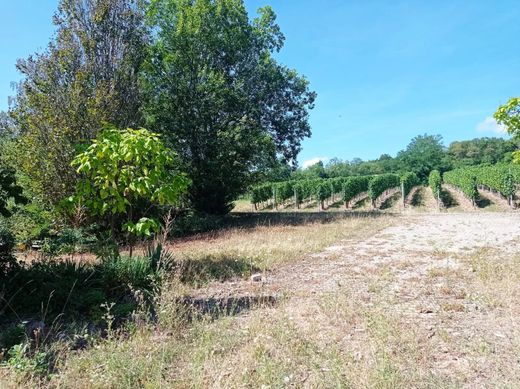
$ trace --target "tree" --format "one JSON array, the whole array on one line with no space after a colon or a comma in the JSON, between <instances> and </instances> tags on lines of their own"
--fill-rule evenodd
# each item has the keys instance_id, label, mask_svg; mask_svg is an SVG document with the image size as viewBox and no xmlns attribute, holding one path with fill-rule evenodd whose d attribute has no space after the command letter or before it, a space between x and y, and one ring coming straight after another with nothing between
<instances>
[{"instance_id":1,"label":"tree","mask_svg":"<svg viewBox=\"0 0 520 389\"><path fill-rule=\"evenodd\" d=\"M257 182L274 182L285 181L290 180L292 171L291 166L287 162L282 159L278 159L275 163L274 166L269 169L264 173L262 175L261 179L257 180Z\"/></svg>"},{"instance_id":2,"label":"tree","mask_svg":"<svg viewBox=\"0 0 520 389\"><path fill-rule=\"evenodd\" d=\"M326 174L330 177L345 177L350 175L350 166L348 161L343 161L338 158L332 158L327 164L325 168Z\"/></svg>"},{"instance_id":3,"label":"tree","mask_svg":"<svg viewBox=\"0 0 520 389\"><path fill-rule=\"evenodd\" d=\"M495 113L494 117L498 124L501 124L505 126L508 133L513 136L514 139L518 141L520 140L520 97L515 97L510 99L507 103L499 107ZM514 160L516 163L520 163L520 151L516 151L514 154Z\"/></svg>"},{"instance_id":4,"label":"tree","mask_svg":"<svg viewBox=\"0 0 520 389\"><path fill-rule=\"evenodd\" d=\"M402 171L412 172L416 173L419 178L422 182L427 182L428 176L432 170L438 170L442 172L448 169L448 164L445 155L445 149L442 142L442 136L438 135L425 135L419 135L413 138L405 150L399 152L397 158L399 159Z\"/></svg>"},{"instance_id":5,"label":"tree","mask_svg":"<svg viewBox=\"0 0 520 389\"><path fill-rule=\"evenodd\" d=\"M19 61L16 68L24 75L11 113L21 134L18 143L18 164L34 186L33 190L51 205L73 192L77 177L70 164L76 153L76 146L95 137L105 121L123 127L142 125L140 93L138 83L138 73L145 56L148 39L148 33L144 23L144 16L138 5L139 0L61 0L54 21L57 27L57 33L44 52Z\"/></svg>"},{"instance_id":6,"label":"tree","mask_svg":"<svg viewBox=\"0 0 520 389\"><path fill-rule=\"evenodd\" d=\"M9 202L12 201L18 204L27 204L27 199L23 195L23 189L16 183L16 179L14 170L4 166L0 166L0 215L7 217L11 216L11 211L9 208Z\"/></svg>"},{"instance_id":7,"label":"tree","mask_svg":"<svg viewBox=\"0 0 520 389\"><path fill-rule=\"evenodd\" d=\"M159 228L158 222L146 216L153 205L171 205L176 204L189 185L189 180L176 170L176 155L165 147L159 136L144 129L135 130L130 128L121 131L112 126L107 126L86 150L77 155L72 164L82 176L82 180L78 183L75 196L69 199L73 204L81 204L93 215L101 216L108 215L111 227L114 233L116 217L123 214L125 220L122 228L132 234L148 236Z\"/></svg>"},{"instance_id":8,"label":"tree","mask_svg":"<svg viewBox=\"0 0 520 389\"><path fill-rule=\"evenodd\" d=\"M448 148L447 153L453 168L484 164L496 164L497 162L506 161L510 158L511 153L516 149L514 142L499 138L489 138L485 137L466 141L456 141L451 143Z\"/></svg>"},{"instance_id":9,"label":"tree","mask_svg":"<svg viewBox=\"0 0 520 389\"><path fill-rule=\"evenodd\" d=\"M251 184L256 173L272 165L277 155L294 164L304 138L310 136L310 126L308 122L308 110L312 108L316 94L309 90L308 81L296 72L278 63L272 55L283 47L284 37L276 23L276 16L270 7L260 9L258 17L251 22L242 0L156 0L151 2L148 14L156 36L142 79L149 99L146 106L147 124L161 133L181 158L183 168L193 181L189 195L195 208L208 213L221 214L228 212L232 201Z\"/></svg>"}]
</instances>

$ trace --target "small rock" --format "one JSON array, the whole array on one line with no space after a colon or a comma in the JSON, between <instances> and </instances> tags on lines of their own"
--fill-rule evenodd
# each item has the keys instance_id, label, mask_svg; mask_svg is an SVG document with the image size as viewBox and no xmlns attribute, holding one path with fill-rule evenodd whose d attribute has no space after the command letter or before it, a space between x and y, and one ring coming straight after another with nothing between
<instances>
[{"instance_id":1,"label":"small rock","mask_svg":"<svg viewBox=\"0 0 520 389\"><path fill-rule=\"evenodd\" d=\"M254 282L258 282L262 281L262 275L260 273L256 273L251 276L251 281Z\"/></svg>"}]
</instances>

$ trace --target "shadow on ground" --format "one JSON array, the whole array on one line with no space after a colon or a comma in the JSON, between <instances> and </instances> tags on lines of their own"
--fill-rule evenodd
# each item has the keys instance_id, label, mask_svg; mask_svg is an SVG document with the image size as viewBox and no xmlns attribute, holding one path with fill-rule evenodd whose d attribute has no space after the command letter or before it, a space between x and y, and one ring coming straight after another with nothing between
<instances>
[{"instance_id":1,"label":"shadow on ground","mask_svg":"<svg viewBox=\"0 0 520 389\"><path fill-rule=\"evenodd\" d=\"M193 259L188 259L180 261L175 265L179 280L183 283L193 285L199 285L204 284L210 281L218 281L222 282L233 279L247 277L256 272L261 271L258 267L252 264L250 259L224 255L208 255L201 258Z\"/></svg>"},{"instance_id":2,"label":"shadow on ground","mask_svg":"<svg viewBox=\"0 0 520 389\"><path fill-rule=\"evenodd\" d=\"M386 210L391 208L395 205L396 205L400 198L401 198L401 194L398 192L389 197L381 204L380 209L382 210Z\"/></svg>"},{"instance_id":3,"label":"shadow on ground","mask_svg":"<svg viewBox=\"0 0 520 389\"><path fill-rule=\"evenodd\" d=\"M419 188L421 189L416 190L411 200L411 205L415 207L421 207L426 206L426 203L424 193L424 188Z\"/></svg>"},{"instance_id":4,"label":"shadow on ground","mask_svg":"<svg viewBox=\"0 0 520 389\"><path fill-rule=\"evenodd\" d=\"M478 195L476 200L475 203L478 208L484 208L489 206L493 204L493 202L488 198L481 195Z\"/></svg>"},{"instance_id":5,"label":"shadow on ground","mask_svg":"<svg viewBox=\"0 0 520 389\"><path fill-rule=\"evenodd\" d=\"M440 193L440 197L443 204L446 208L450 208L455 207L460 205L456 200L451 194L450 192L444 189L442 189Z\"/></svg>"}]
</instances>

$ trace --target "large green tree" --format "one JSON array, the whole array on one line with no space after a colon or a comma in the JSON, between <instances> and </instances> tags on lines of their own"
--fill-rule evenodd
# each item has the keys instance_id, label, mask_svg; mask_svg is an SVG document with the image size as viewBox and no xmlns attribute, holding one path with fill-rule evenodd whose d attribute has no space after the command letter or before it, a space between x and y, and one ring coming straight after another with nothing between
<instances>
[{"instance_id":1,"label":"large green tree","mask_svg":"<svg viewBox=\"0 0 520 389\"><path fill-rule=\"evenodd\" d=\"M515 142L499 138L489 138L485 137L464 141L456 141L451 143L447 150L447 154L450 160L451 165L455 168L474 165L485 164L494 164L498 162L505 161L511 158L511 154L516 148Z\"/></svg>"},{"instance_id":2,"label":"large green tree","mask_svg":"<svg viewBox=\"0 0 520 389\"><path fill-rule=\"evenodd\" d=\"M276 161L277 156L293 163L301 147L301 141L311 134L307 111L312 108L316 94L309 90L308 81L296 72L280 64L273 58L273 54L283 47L284 37L276 23L274 12L268 7L259 10L259 16L251 22L242 0L152 0L148 12L156 37L143 77L148 99L146 110L148 125L162 133L181 158L183 167L192 180L190 198L196 209L210 213L226 213L238 194L243 193L257 173Z\"/></svg>"},{"instance_id":3,"label":"large green tree","mask_svg":"<svg viewBox=\"0 0 520 389\"><path fill-rule=\"evenodd\" d=\"M426 182L431 171L434 170L445 171L449 166L445 152L445 148L442 141L442 136L438 135L419 135L413 138L405 150L400 151L397 156L400 163L400 168L404 171L416 173L422 182Z\"/></svg>"},{"instance_id":4,"label":"large green tree","mask_svg":"<svg viewBox=\"0 0 520 389\"><path fill-rule=\"evenodd\" d=\"M76 152L76 146L95 137L104 122L109 122L121 127L142 125L140 108L141 100L138 82L138 72L146 54L148 35L144 22L144 16L138 5L138 0L61 0L54 21L58 31L45 51L18 62L17 67L24 77L18 89L16 101L10 112L20 130L18 164L34 186L33 190L49 203L53 204L72 192L77 178L70 164Z\"/></svg>"}]
</instances>

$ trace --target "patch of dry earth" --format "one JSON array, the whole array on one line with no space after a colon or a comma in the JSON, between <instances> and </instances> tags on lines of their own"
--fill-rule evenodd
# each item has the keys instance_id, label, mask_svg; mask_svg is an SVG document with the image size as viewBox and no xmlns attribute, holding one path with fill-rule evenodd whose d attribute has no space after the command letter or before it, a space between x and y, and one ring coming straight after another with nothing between
<instances>
[{"instance_id":1,"label":"patch of dry earth","mask_svg":"<svg viewBox=\"0 0 520 389\"><path fill-rule=\"evenodd\" d=\"M471 260L474 255L485 250L498 259L520 253L520 216L515 214L483 213L461 214L442 214L402 217L399 223L363 240L345 240L324 251L283 267L265 276L262 283L241 282L211 285L204 293L212 295L247 294L286 295L286 300L278 309L291 318L302 333L325 347L336 347L352 361L350 382L362 386L374 384L366 372L377 370L381 361L390 362L404 384L423 382L443 386L483 387L520 382L520 334L519 311L512 304L490 304L483 299ZM247 325L246 316L242 324Z\"/></svg>"}]
</instances>

